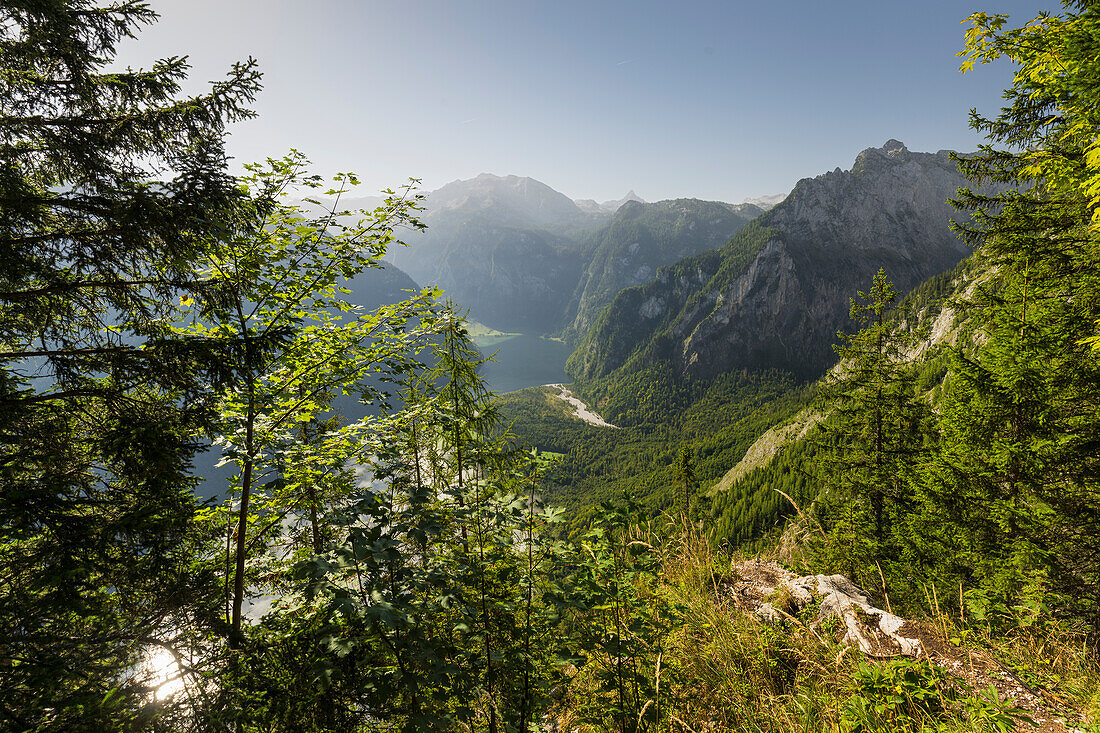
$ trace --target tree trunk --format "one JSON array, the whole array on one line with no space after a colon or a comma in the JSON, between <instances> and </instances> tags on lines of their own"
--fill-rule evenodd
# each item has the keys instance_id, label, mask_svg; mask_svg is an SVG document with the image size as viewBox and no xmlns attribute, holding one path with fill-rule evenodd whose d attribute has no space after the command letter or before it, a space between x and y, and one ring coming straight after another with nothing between
<instances>
[{"instance_id":1,"label":"tree trunk","mask_svg":"<svg viewBox=\"0 0 1100 733\"><path fill-rule=\"evenodd\" d=\"M242 490L238 518L236 545L236 572L234 580L234 586L232 612L232 623L229 641L230 649L239 649L242 641L242 614L244 594L244 577L247 543L246 539L248 510L253 467L251 457L245 462L242 474ZM247 442L251 442L251 425L249 425Z\"/></svg>"}]
</instances>

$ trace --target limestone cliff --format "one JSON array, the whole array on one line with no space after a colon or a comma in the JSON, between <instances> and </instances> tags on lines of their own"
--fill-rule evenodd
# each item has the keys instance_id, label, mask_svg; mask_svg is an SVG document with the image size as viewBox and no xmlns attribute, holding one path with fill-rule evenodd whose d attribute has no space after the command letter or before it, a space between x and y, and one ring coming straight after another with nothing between
<instances>
[{"instance_id":1,"label":"limestone cliff","mask_svg":"<svg viewBox=\"0 0 1100 733\"><path fill-rule=\"evenodd\" d=\"M693 199L677 199L652 203L628 201L620 207L610 221L596 232L591 256L578 285L568 312L571 334L582 334L590 328L603 309L623 289L644 284L655 276L657 269L692 255L720 247L749 221L764 212L751 204L737 205Z\"/></svg>"},{"instance_id":2,"label":"limestone cliff","mask_svg":"<svg viewBox=\"0 0 1100 733\"><path fill-rule=\"evenodd\" d=\"M967 254L967 249L949 228L955 213L948 201L965 182L946 150L934 154L910 152L902 143L892 140L859 153L850 171L837 170L799 182L786 199L745 228L720 250L688 258L658 272L654 280L640 287L625 290L607 307L570 359L569 370L581 380L603 377L633 361L665 360L684 376L709 377L733 369L781 368L810 378L820 374L836 359L832 347L838 330L848 328L849 299L868 286L875 271L883 267L902 294L931 276L951 268Z\"/></svg>"}]
</instances>

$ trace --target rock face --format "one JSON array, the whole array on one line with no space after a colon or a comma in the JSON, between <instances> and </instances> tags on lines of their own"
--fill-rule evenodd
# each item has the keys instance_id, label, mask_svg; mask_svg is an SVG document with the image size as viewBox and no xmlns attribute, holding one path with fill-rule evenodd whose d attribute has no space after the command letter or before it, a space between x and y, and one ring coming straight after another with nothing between
<instances>
[{"instance_id":1,"label":"rock face","mask_svg":"<svg viewBox=\"0 0 1100 733\"><path fill-rule=\"evenodd\" d=\"M798 577L775 563L752 560L735 563L731 569L732 583L728 591L737 605L743 610L755 613L770 623L778 623L793 616L816 600L820 601L819 611L809 627L816 632L827 619L837 619L842 626L839 641L857 647L865 654L879 657L899 655L918 656L923 652L920 639L901 635L906 623L905 619L870 605L866 596L851 580L841 575L822 575Z\"/></svg>"},{"instance_id":2,"label":"rock face","mask_svg":"<svg viewBox=\"0 0 1100 733\"><path fill-rule=\"evenodd\" d=\"M818 376L836 360L832 347L839 329L850 330L849 299L868 287L875 272L883 267L901 295L929 277L953 267L968 250L949 228L950 219L957 215L947 201L965 181L945 150L935 154L909 152L902 143L893 140L860 153L849 172L838 170L799 182L787 198L745 228L719 251L688 258L658 272L654 281L618 294L569 360L572 376L583 379L600 378L625 365L630 357L640 361L663 360L687 376L710 377L732 369L781 368L806 377Z\"/></svg>"},{"instance_id":3,"label":"rock face","mask_svg":"<svg viewBox=\"0 0 1100 733\"><path fill-rule=\"evenodd\" d=\"M424 234L408 233L404 239L412 246L391 248L388 259L424 285L438 285L477 320L503 330L545 333L587 328L602 308L623 288L649 281L658 269L688 255L718 247L748 221L763 212L756 207L685 199L648 204L631 192L618 202L576 202L533 178L483 174L473 179L451 183L427 195L423 219L428 228Z\"/></svg>"},{"instance_id":4,"label":"rock face","mask_svg":"<svg viewBox=\"0 0 1100 733\"><path fill-rule=\"evenodd\" d=\"M644 284L654 277L658 268L695 254L720 247L749 221L763 213L761 209L748 204L736 205L692 199L677 199L648 204L630 200L620 206L611 220L596 232L590 260L581 277L567 315L571 322L571 334L582 334L589 329L602 310L623 289Z\"/></svg>"}]
</instances>

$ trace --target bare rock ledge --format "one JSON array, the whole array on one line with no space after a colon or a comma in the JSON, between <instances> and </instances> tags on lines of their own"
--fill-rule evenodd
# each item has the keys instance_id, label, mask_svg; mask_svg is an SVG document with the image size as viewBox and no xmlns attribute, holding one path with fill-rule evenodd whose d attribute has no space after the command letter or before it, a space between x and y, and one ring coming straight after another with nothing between
<instances>
[{"instance_id":1,"label":"bare rock ledge","mask_svg":"<svg viewBox=\"0 0 1100 733\"><path fill-rule=\"evenodd\" d=\"M871 606L866 595L851 580L841 575L796 576L772 561L751 560L733 564L731 569L735 580L731 588L735 601L743 610L755 613L767 622L776 623L801 611L816 600L820 601L817 617L810 625L813 630L829 618L837 618L845 630L840 642L856 646L867 656L884 657L901 655L920 656L922 652L921 640L900 635L906 620L887 611Z\"/></svg>"}]
</instances>

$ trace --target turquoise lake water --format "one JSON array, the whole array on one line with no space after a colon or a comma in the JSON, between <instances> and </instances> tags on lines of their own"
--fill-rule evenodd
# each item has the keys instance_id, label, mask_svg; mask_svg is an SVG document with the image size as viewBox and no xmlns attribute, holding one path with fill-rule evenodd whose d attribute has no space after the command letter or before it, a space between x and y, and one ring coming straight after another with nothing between
<instances>
[{"instance_id":1,"label":"turquoise lake water","mask_svg":"<svg viewBox=\"0 0 1100 733\"><path fill-rule=\"evenodd\" d=\"M492 390L501 393L544 384L568 382L563 366L571 351L564 343L523 334L481 350L487 355L495 353L494 361L483 364L481 372Z\"/></svg>"}]
</instances>

